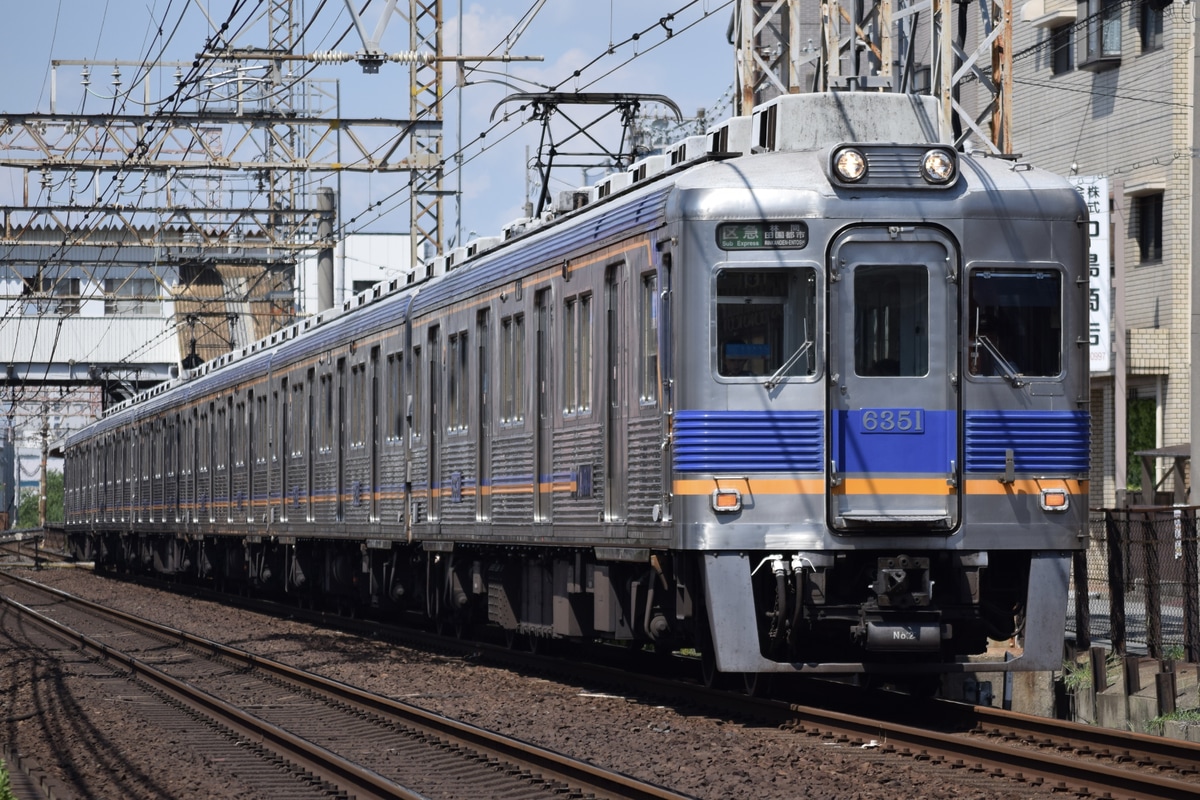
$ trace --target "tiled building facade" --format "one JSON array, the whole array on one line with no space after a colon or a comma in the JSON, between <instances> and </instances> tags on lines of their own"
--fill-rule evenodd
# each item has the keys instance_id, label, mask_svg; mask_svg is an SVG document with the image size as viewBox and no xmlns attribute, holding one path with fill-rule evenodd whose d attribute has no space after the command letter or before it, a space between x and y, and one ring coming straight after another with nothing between
<instances>
[{"instance_id":1,"label":"tiled building facade","mask_svg":"<svg viewBox=\"0 0 1200 800\"><path fill-rule=\"evenodd\" d=\"M1113 337L1123 337L1126 346L1124 399L1113 371L1123 369L1115 356L1112 370L1092 374L1093 444L1092 506L1111 508L1122 502L1126 482L1118 467L1117 404L1123 402L1134 428L1128 451L1183 445L1190 440L1190 290L1192 266L1192 176L1195 6L1192 2L1152 0L1033 0L1013 8L1012 150L1041 167L1067 175L1108 177L1111 197L1114 287L1123 283L1124 303L1115 288ZM1170 474L1170 461L1159 461L1163 474ZM1172 490L1169 476L1159 489Z\"/></svg>"}]
</instances>

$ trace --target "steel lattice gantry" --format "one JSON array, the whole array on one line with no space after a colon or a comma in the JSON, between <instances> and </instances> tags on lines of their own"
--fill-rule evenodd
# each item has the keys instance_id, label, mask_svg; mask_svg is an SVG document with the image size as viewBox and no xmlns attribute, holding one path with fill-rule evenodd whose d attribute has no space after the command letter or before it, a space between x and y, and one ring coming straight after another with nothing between
<instances>
[{"instance_id":1,"label":"steel lattice gantry","mask_svg":"<svg viewBox=\"0 0 1200 800\"><path fill-rule=\"evenodd\" d=\"M780 94L799 91L870 90L931 94L939 98L945 130L954 130L955 144L961 145L969 138L977 145L1002 154L1011 148L1010 119L1011 73L1011 0L982 0L977 4L979 24L972 29L970 3L953 4L947 0L879 0L861 3L843 3L838 0L740 0L734 20L738 114L749 114L753 107Z\"/></svg>"}]
</instances>

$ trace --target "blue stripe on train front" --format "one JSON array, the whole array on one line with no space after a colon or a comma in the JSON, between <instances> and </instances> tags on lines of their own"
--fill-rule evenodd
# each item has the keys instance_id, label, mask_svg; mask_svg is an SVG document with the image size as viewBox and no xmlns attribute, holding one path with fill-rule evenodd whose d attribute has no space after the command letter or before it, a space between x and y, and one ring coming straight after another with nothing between
<instances>
[{"instance_id":1,"label":"blue stripe on train front","mask_svg":"<svg viewBox=\"0 0 1200 800\"><path fill-rule=\"evenodd\" d=\"M675 413L673 469L680 472L703 473L824 472L824 424L822 411L769 412L684 410ZM1016 471L1040 473L1083 472L1089 468L1090 413L1083 411L989 411L966 411L964 434L964 471L969 472L1004 472L1006 451L1012 449ZM863 411L835 414L834 438L852 434L852 442L842 442L840 472L945 473L953 457L950 427L956 413L924 411L919 433L898 431L865 433ZM865 420L878 428L878 420Z\"/></svg>"}]
</instances>

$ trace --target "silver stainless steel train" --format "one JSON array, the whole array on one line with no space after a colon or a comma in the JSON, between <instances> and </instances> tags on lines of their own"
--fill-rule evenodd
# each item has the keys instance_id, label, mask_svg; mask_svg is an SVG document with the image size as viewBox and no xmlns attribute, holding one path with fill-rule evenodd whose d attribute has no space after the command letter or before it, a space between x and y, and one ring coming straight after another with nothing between
<instances>
[{"instance_id":1,"label":"silver stainless steel train","mask_svg":"<svg viewBox=\"0 0 1200 800\"><path fill-rule=\"evenodd\" d=\"M117 407L67 441L67 530L78 555L105 569L151 572L459 626L488 622L517 637L621 641L700 651L706 673L928 673L998 668L974 659L994 639L1018 638L1024 652L1004 669L1052 669L1060 662L1071 555L1084 541L1089 461L1087 211L1069 182L1015 159L969 155L948 146L930 98L876 92L784 96L578 192L563 193L557 210L434 260L413 280L376 288Z\"/></svg>"}]
</instances>

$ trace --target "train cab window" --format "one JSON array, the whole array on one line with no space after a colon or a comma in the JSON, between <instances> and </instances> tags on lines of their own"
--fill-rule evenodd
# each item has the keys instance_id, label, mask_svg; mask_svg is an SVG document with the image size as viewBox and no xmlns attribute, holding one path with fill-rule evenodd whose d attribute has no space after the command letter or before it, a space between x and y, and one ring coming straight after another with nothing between
<instances>
[{"instance_id":1,"label":"train cab window","mask_svg":"<svg viewBox=\"0 0 1200 800\"><path fill-rule=\"evenodd\" d=\"M816 273L812 268L755 269L721 269L716 276L716 299L717 371L720 376L728 378L764 378L815 375L816 357L813 346L816 327Z\"/></svg>"},{"instance_id":2,"label":"train cab window","mask_svg":"<svg viewBox=\"0 0 1200 800\"><path fill-rule=\"evenodd\" d=\"M971 273L968 322L968 371L970 375L1003 377L1013 381L1018 376L1050 377L1059 375L1062 368L1062 277L1060 272L1046 269L1026 270L1003 270L983 269Z\"/></svg>"},{"instance_id":3,"label":"train cab window","mask_svg":"<svg viewBox=\"0 0 1200 800\"><path fill-rule=\"evenodd\" d=\"M924 265L867 265L858 267L854 273L854 333L855 373L859 376L882 377L919 377L928 373L929 345L928 271Z\"/></svg>"}]
</instances>

